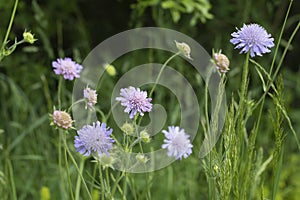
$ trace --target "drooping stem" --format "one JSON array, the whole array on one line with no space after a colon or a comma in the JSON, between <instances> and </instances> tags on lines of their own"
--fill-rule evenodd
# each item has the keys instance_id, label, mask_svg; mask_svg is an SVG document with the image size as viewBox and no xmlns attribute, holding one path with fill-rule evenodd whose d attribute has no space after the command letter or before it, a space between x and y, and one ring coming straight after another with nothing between
<instances>
[{"instance_id":1,"label":"drooping stem","mask_svg":"<svg viewBox=\"0 0 300 200\"><path fill-rule=\"evenodd\" d=\"M170 61L174 58L181 53L180 51L178 52L170 57L170 58L165 61L167 62L165 62L160 70L158 75L152 88L149 94L149 97L150 99L155 89L157 84L158 84L160 78L165 68Z\"/></svg>"}]
</instances>

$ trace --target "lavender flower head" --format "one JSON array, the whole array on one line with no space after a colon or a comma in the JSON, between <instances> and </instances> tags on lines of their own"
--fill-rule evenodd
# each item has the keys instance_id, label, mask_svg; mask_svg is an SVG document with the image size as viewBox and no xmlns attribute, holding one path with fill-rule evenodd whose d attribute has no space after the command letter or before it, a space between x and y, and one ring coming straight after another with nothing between
<instances>
[{"instance_id":1,"label":"lavender flower head","mask_svg":"<svg viewBox=\"0 0 300 200\"><path fill-rule=\"evenodd\" d=\"M229 41L233 44L236 45L234 49L241 49L240 53L246 53L250 51L250 56L254 58L255 54L261 57L263 53L267 53L271 51L268 49L274 46L273 40L274 42L274 40L271 36L271 34L268 34L264 28L257 24L253 24L247 25L244 24L242 28L241 29L237 29L237 32L233 32L231 35L233 38Z\"/></svg>"},{"instance_id":2,"label":"lavender flower head","mask_svg":"<svg viewBox=\"0 0 300 200\"><path fill-rule=\"evenodd\" d=\"M87 102L87 105L92 108L97 102L97 95L96 90L92 90L91 88L87 87L88 88L84 89L83 93L84 97Z\"/></svg>"},{"instance_id":3,"label":"lavender flower head","mask_svg":"<svg viewBox=\"0 0 300 200\"><path fill-rule=\"evenodd\" d=\"M79 136L75 136L74 144L76 151L85 156L90 156L91 153L96 153L99 155L101 155L105 153L108 157L109 153L107 152L112 148L112 144L114 141L110 136L113 130L110 128L106 127L106 123L100 123L98 120L97 122L90 125L83 126L83 128L77 131L78 135Z\"/></svg>"},{"instance_id":4,"label":"lavender flower head","mask_svg":"<svg viewBox=\"0 0 300 200\"><path fill-rule=\"evenodd\" d=\"M52 66L54 69L55 74L59 75L63 75L64 79L69 80L73 80L74 78L78 78L80 77L80 73L82 70L82 65L78 64L75 62L70 58L66 58L62 59L60 58L55 61L52 62Z\"/></svg>"},{"instance_id":5,"label":"lavender flower head","mask_svg":"<svg viewBox=\"0 0 300 200\"><path fill-rule=\"evenodd\" d=\"M124 111L124 112L129 113L129 116L131 120L136 115L138 111L142 117L144 114L144 112L150 112L152 108L152 104L150 103L152 99L151 98L147 98L147 92L145 91L141 91L140 88L135 88L131 86L128 88L122 88L120 91L120 93L121 97L117 97L116 100L121 102L121 105L126 107Z\"/></svg>"},{"instance_id":6,"label":"lavender flower head","mask_svg":"<svg viewBox=\"0 0 300 200\"><path fill-rule=\"evenodd\" d=\"M185 133L184 129L181 129L177 126L169 126L168 129L168 131L164 130L162 131L164 134L166 138L165 140L164 138L164 143L162 146L163 149L167 149L168 151L168 155L169 157L174 156L176 160L180 159L181 161L182 157L186 158L192 153L192 149L193 145L190 142L189 137L190 136Z\"/></svg>"}]
</instances>

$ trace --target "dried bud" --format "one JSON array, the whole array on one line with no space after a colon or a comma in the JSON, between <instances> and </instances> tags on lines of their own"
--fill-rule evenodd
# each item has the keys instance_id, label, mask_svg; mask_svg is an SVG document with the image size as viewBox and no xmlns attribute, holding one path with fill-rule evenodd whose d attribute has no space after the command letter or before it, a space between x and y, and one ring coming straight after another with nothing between
<instances>
[{"instance_id":1,"label":"dried bud","mask_svg":"<svg viewBox=\"0 0 300 200\"><path fill-rule=\"evenodd\" d=\"M52 116L53 118L53 124L57 126L58 127L65 129L68 129L72 127L72 121L71 117L67 112L61 111L56 110L56 112L55 110Z\"/></svg>"},{"instance_id":2,"label":"dried bud","mask_svg":"<svg viewBox=\"0 0 300 200\"><path fill-rule=\"evenodd\" d=\"M226 73L229 69L230 62L229 61L229 60L226 55L225 55L221 53L214 53L213 58L214 56L214 61L218 70L222 73Z\"/></svg>"},{"instance_id":3,"label":"dried bud","mask_svg":"<svg viewBox=\"0 0 300 200\"><path fill-rule=\"evenodd\" d=\"M179 51L186 57L189 59L192 59L190 55L191 51L191 50L188 44L184 43L185 42L180 43L175 40L176 46Z\"/></svg>"}]
</instances>

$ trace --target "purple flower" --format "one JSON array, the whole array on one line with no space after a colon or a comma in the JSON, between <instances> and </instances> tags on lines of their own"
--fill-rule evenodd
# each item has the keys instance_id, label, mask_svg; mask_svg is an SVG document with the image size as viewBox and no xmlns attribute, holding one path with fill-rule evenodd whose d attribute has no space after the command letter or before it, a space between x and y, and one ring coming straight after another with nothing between
<instances>
[{"instance_id":1,"label":"purple flower","mask_svg":"<svg viewBox=\"0 0 300 200\"><path fill-rule=\"evenodd\" d=\"M92 108L97 102L97 95L96 90L92 90L91 88L87 87L88 88L84 89L83 93L84 97L87 102L87 105Z\"/></svg>"},{"instance_id":2,"label":"purple flower","mask_svg":"<svg viewBox=\"0 0 300 200\"><path fill-rule=\"evenodd\" d=\"M233 44L236 45L234 49L241 49L240 53L246 53L250 51L250 56L254 58L255 54L261 57L263 53L267 53L271 51L267 48L270 48L274 46L273 40L274 42L274 40L271 36L271 34L268 34L264 28L257 24L253 24L247 25L244 24L242 28L241 29L237 29L237 32L233 32L231 35L233 38L229 41Z\"/></svg>"},{"instance_id":3,"label":"purple flower","mask_svg":"<svg viewBox=\"0 0 300 200\"><path fill-rule=\"evenodd\" d=\"M77 131L78 135L79 136L75 136L74 145L76 149L76 151L85 156L89 156L92 153L96 153L100 155L104 154L109 155L108 150L112 149L112 144L114 141L110 136L113 130L110 128L106 127L106 123L100 123L98 120L97 122L90 125L83 126L83 128Z\"/></svg>"},{"instance_id":4,"label":"purple flower","mask_svg":"<svg viewBox=\"0 0 300 200\"><path fill-rule=\"evenodd\" d=\"M164 138L164 143L162 146L163 150L167 148L169 157L174 156L176 160L180 159L181 161L182 157L186 158L192 153L192 149L193 145L190 142L189 137L190 136L185 133L184 129L181 129L177 126L169 126L168 129L168 131L164 130L162 131L164 134L166 138L165 140Z\"/></svg>"},{"instance_id":5,"label":"purple flower","mask_svg":"<svg viewBox=\"0 0 300 200\"><path fill-rule=\"evenodd\" d=\"M121 97L117 97L116 100L121 102L121 105L126 107L124 111L125 112L130 114L129 116L132 120L138 111L142 117L144 114L144 112L150 112L152 108L152 104L150 103L152 99L151 98L147 98L147 93L146 91L142 91L138 88L135 88L131 86L128 88L122 88L120 91L120 93Z\"/></svg>"},{"instance_id":6,"label":"purple flower","mask_svg":"<svg viewBox=\"0 0 300 200\"><path fill-rule=\"evenodd\" d=\"M82 70L82 65L78 64L75 62L70 58L66 58L62 59L60 58L55 61L52 62L52 66L54 69L55 74L59 75L63 75L64 79L69 80L73 80L74 78L78 78L81 76L79 75Z\"/></svg>"}]
</instances>

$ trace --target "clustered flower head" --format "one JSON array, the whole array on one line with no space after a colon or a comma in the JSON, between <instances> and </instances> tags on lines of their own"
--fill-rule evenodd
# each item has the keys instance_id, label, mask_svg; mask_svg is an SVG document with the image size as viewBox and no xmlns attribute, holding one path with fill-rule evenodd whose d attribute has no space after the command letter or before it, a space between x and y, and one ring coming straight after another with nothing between
<instances>
[{"instance_id":1,"label":"clustered flower head","mask_svg":"<svg viewBox=\"0 0 300 200\"><path fill-rule=\"evenodd\" d=\"M192 59L190 55L191 51L191 50L188 44L187 44L183 42L179 43L181 42L177 42L175 39L176 46L179 51L186 57L189 59Z\"/></svg>"},{"instance_id":2,"label":"clustered flower head","mask_svg":"<svg viewBox=\"0 0 300 200\"><path fill-rule=\"evenodd\" d=\"M60 58L55 61L52 62L52 66L54 69L55 74L59 75L63 75L64 79L68 80L72 80L75 78L79 78L80 76L80 72L81 72L83 68L82 65L79 64L75 62L70 58L66 58L62 59Z\"/></svg>"},{"instance_id":3,"label":"clustered flower head","mask_svg":"<svg viewBox=\"0 0 300 200\"><path fill-rule=\"evenodd\" d=\"M164 130L162 131L164 134L166 139L164 139L164 143L162 146L163 149L167 149L168 153L167 153L169 157L174 156L176 160L180 159L181 161L182 157L186 158L192 153L192 149L193 145L191 143L189 139L189 135L186 134L184 130L185 129L181 129L177 126L169 126L168 129L168 131Z\"/></svg>"},{"instance_id":4,"label":"clustered flower head","mask_svg":"<svg viewBox=\"0 0 300 200\"><path fill-rule=\"evenodd\" d=\"M124 111L124 112L129 113L129 115L130 119L134 118L134 117L138 112L142 117L144 114L144 112L150 112L152 109L152 104L150 103L152 99L151 98L147 98L147 92L145 91L141 91L140 88L135 88L131 86L128 88L122 88L120 91L120 93L121 97L117 97L116 100L121 102L121 105L126 107Z\"/></svg>"},{"instance_id":5,"label":"clustered flower head","mask_svg":"<svg viewBox=\"0 0 300 200\"><path fill-rule=\"evenodd\" d=\"M88 88L84 89L83 93L84 97L87 102L87 105L92 108L97 102L97 95L96 90L92 90L91 88L87 87Z\"/></svg>"},{"instance_id":6,"label":"clustered flower head","mask_svg":"<svg viewBox=\"0 0 300 200\"><path fill-rule=\"evenodd\" d=\"M246 53L250 51L250 56L254 58L255 55L262 56L263 53L267 53L270 52L270 48L274 46L273 40L274 42L274 40L271 36L271 34L268 34L264 28L257 24L251 24L247 25L245 23L241 29L237 29L237 32L233 32L231 35L233 38L229 41L233 44L237 46L234 47L237 49L241 49L240 53Z\"/></svg>"},{"instance_id":7,"label":"clustered flower head","mask_svg":"<svg viewBox=\"0 0 300 200\"><path fill-rule=\"evenodd\" d=\"M225 55L221 53L214 53L213 58L214 61L216 65L216 67L221 73L225 73L229 70L229 66L230 64L229 60L226 55Z\"/></svg>"},{"instance_id":8,"label":"clustered flower head","mask_svg":"<svg viewBox=\"0 0 300 200\"><path fill-rule=\"evenodd\" d=\"M53 120L53 124L57 126L58 127L65 129L68 129L72 127L72 119L71 117L67 112L63 111L55 110L52 115Z\"/></svg>"},{"instance_id":9,"label":"clustered flower head","mask_svg":"<svg viewBox=\"0 0 300 200\"><path fill-rule=\"evenodd\" d=\"M76 151L85 156L90 156L92 152L93 153L97 153L99 156L103 154L109 155L108 150L112 149L112 145L114 141L110 136L113 130L112 129L107 127L105 123L100 123L98 120L97 122L92 124L93 125L87 125L83 126L80 130L77 131L78 135L79 136L75 136L74 144Z\"/></svg>"}]
</instances>

